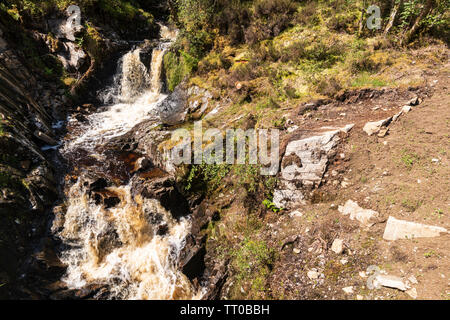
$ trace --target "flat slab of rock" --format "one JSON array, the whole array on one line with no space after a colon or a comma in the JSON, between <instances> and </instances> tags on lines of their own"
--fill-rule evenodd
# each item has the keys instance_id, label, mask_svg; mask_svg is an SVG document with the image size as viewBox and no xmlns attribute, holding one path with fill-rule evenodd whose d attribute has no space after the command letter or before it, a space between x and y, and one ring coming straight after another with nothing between
<instances>
[{"instance_id":1,"label":"flat slab of rock","mask_svg":"<svg viewBox=\"0 0 450 320\"><path fill-rule=\"evenodd\" d=\"M358 203L348 199L344 206L339 206L338 211L344 215L349 215L351 220L356 220L360 222L364 226L369 227L373 225L377 221L375 221L379 214L378 212L370 209L364 209L359 206Z\"/></svg>"},{"instance_id":2,"label":"flat slab of rock","mask_svg":"<svg viewBox=\"0 0 450 320\"><path fill-rule=\"evenodd\" d=\"M397 289L402 291L406 291L408 288L407 284L405 282L402 278L396 276L386 275L377 275L374 281L375 288L380 286L392 288Z\"/></svg>"},{"instance_id":3,"label":"flat slab of rock","mask_svg":"<svg viewBox=\"0 0 450 320\"><path fill-rule=\"evenodd\" d=\"M410 239L414 238L437 237L444 233L448 233L448 230L442 227L426 225L418 223L408 221L400 220L390 216L387 222L383 237L386 240Z\"/></svg>"},{"instance_id":4,"label":"flat slab of rock","mask_svg":"<svg viewBox=\"0 0 450 320\"><path fill-rule=\"evenodd\" d=\"M377 134L382 128L383 127L387 127L392 120L392 117L386 119L374 122L369 122L363 127L363 131L367 133L370 136L374 134Z\"/></svg>"}]
</instances>

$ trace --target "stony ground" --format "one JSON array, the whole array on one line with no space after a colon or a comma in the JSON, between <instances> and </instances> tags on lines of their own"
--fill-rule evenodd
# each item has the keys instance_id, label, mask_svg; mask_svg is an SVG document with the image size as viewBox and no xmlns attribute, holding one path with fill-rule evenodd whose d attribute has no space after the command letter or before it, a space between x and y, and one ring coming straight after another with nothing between
<instances>
[{"instance_id":1,"label":"stony ground","mask_svg":"<svg viewBox=\"0 0 450 320\"><path fill-rule=\"evenodd\" d=\"M364 123L354 113L349 115L350 120L356 120L356 124L341 151L342 158L330 166L326 175L328 179L322 191L326 196L325 201L300 207L297 216L291 217L287 215L280 219L272 218L275 223L271 227L271 238L278 240L291 239L292 243L285 246L281 253L281 260L276 264L273 273L272 290L280 297L294 298L395 299L450 299L450 267L449 234L433 238L424 238L390 241L382 239L388 216L404 220L449 228L450 186L449 154L450 150L450 113L448 107L448 91L449 77L448 68L444 67L441 74L431 80L428 86L418 91L425 92L423 102L389 126L389 132L385 137L369 136L362 130ZM367 285L368 276L364 273L369 265L375 265L388 274L408 279L413 275L417 281L409 280L413 290L408 294L396 289L385 288L378 290L368 290ZM356 201L361 207L379 212L378 223L369 228L363 228L336 209L349 199ZM401 108L405 101L388 99L384 95L374 101L369 99L344 107L343 115L350 110L371 107L378 110L378 114L368 113L369 121L381 120L388 113ZM343 239L344 252L338 255L330 249L335 239ZM348 288L347 293L342 288Z\"/></svg>"},{"instance_id":2,"label":"stony ground","mask_svg":"<svg viewBox=\"0 0 450 320\"><path fill-rule=\"evenodd\" d=\"M450 253L448 244L450 233L435 237L387 241L383 236L389 217L450 229L450 173L449 166L450 138L450 114L448 106L449 67L445 64L423 75L424 86L362 91L345 97L344 102L334 102L307 112L292 111L289 117L292 121L291 127L296 126L307 132L324 126L339 127L349 124L355 125L338 147L337 155L327 168L322 185L311 193L303 204L280 213L267 211L252 219L241 214L248 204L233 202L232 198L237 196L225 192L217 197L222 209L221 220L210 235L207 248L215 248L220 260L224 242L240 244L235 261L245 262L243 247L250 247L250 264L258 264L265 248L252 248L247 239L266 244L268 248L275 248L275 258L268 263L270 270L254 275L254 279L266 278L265 288L255 288L255 281L245 281L245 274L235 267L224 287L221 298L318 299L450 299ZM341 207L349 200L356 201L361 208L375 210L378 215L371 226L365 226L341 213ZM362 130L367 122L380 120L396 115L413 97L419 97L420 104L403 113L380 134L369 135ZM371 290L372 277L369 267L378 269L382 275L397 276L407 286L406 290L384 287Z\"/></svg>"}]
</instances>

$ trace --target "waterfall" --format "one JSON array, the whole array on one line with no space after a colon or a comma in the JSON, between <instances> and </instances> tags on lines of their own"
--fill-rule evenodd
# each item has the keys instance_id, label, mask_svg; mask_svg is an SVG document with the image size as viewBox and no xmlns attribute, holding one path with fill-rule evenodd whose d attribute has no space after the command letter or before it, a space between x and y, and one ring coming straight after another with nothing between
<instances>
[{"instance_id":1,"label":"waterfall","mask_svg":"<svg viewBox=\"0 0 450 320\"><path fill-rule=\"evenodd\" d=\"M107 297L117 299L194 299L196 295L189 281L177 268L176 262L188 231L189 221L185 218L177 222L171 216L156 200L131 196L130 186L108 188L107 192L115 195L122 201L116 207L108 209L90 199L80 180L72 186L69 192L69 200L64 227L59 235L64 242L73 248L62 253L62 261L68 265L67 274L63 279L70 288L82 288L89 284L106 285L109 292ZM158 226L165 226L169 232L164 235L158 234Z\"/></svg>"},{"instance_id":2,"label":"waterfall","mask_svg":"<svg viewBox=\"0 0 450 320\"><path fill-rule=\"evenodd\" d=\"M99 140L109 139L123 134L127 132L140 122L151 119L157 119L156 108L160 102L167 98L166 94L161 93L162 89L161 75L164 55L171 42L163 43L153 50L150 75L146 66L141 62L140 57L141 48L135 49L125 54L119 61L120 65L118 69L120 73L115 76L116 81L112 88L108 88L103 92L99 94L104 101L115 101L113 105L107 107L104 111L92 114L87 118L88 125L81 125L80 130L81 134L68 142L64 148L68 152L76 146L90 147L93 148ZM69 123L72 122L77 123L78 121L74 117L69 119Z\"/></svg>"},{"instance_id":3,"label":"waterfall","mask_svg":"<svg viewBox=\"0 0 450 320\"><path fill-rule=\"evenodd\" d=\"M118 200L114 206L108 207L94 198L90 187L91 180L82 172L75 183L66 186L67 206L63 227L57 234L67 248L61 254L61 260L68 266L67 271L62 280L72 289L81 289L90 285L99 285L107 288L107 297L111 299L194 299L200 297L200 293L195 291L190 282L176 265L190 228L189 218L174 219L168 211L164 209L156 199L145 199L139 195L133 195L131 191L131 182L126 185L105 188L99 192ZM152 116L152 111L158 103L167 97L162 93L161 72L163 57L173 38L174 33L162 28L162 43L153 50L150 72L140 59L140 49L131 50L119 61L121 73L114 92L119 92L119 102L107 107L102 111L89 116L87 124L78 129L80 134L67 140L62 153L68 158L75 153L96 159L100 164L115 160L96 152L96 147L111 138L126 133L137 124ZM82 159L73 161L73 167L83 167ZM91 176L93 170L90 166Z\"/></svg>"},{"instance_id":4,"label":"waterfall","mask_svg":"<svg viewBox=\"0 0 450 320\"><path fill-rule=\"evenodd\" d=\"M162 86L161 77L161 73L163 62L163 57L166 50L164 49L154 49L152 54L151 73L151 92L158 94L161 92Z\"/></svg>"}]
</instances>

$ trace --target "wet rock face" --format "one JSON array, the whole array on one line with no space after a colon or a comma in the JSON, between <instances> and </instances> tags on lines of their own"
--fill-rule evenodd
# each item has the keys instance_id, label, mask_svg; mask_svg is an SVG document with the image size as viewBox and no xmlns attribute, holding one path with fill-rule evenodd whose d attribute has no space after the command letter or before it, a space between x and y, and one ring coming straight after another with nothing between
<instances>
[{"instance_id":1,"label":"wet rock face","mask_svg":"<svg viewBox=\"0 0 450 320\"><path fill-rule=\"evenodd\" d=\"M144 172L139 176L144 177L149 174L153 177L150 179L140 179L136 180L133 189L133 194L139 194L148 199L157 199L165 209L171 213L173 217L177 219L184 216L188 215L190 212L189 204L185 198L178 189L174 180L173 177L159 169L155 169L149 172Z\"/></svg>"},{"instance_id":2,"label":"wet rock face","mask_svg":"<svg viewBox=\"0 0 450 320\"><path fill-rule=\"evenodd\" d=\"M169 97L159 104L157 108L159 117L163 123L169 125L173 125L181 123L185 121L188 112L187 103L187 97L184 88L181 86L177 86L172 94L169 95Z\"/></svg>"},{"instance_id":3,"label":"wet rock face","mask_svg":"<svg viewBox=\"0 0 450 320\"><path fill-rule=\"evenodd\" d=\"M35 133L39 132L49 137L54 137L51 127L52 118L48 111L35 101L30 94L31 89L36 82L19 60L14 52L10 50L5 41L0 54L0 152L2 156L0 163L0 272L1 283L6 283L0 290L0 297L10 298L20 294L18 291L20 286L13 285L23 270L25 260L29 260L31 255L31 239L45 230L46 212L57 198L56 183L51 165L46 161L45 155L39 148L45 144ZM56 261L46 250L41 257L54 266Z\"/></svg>"}]
</instances>

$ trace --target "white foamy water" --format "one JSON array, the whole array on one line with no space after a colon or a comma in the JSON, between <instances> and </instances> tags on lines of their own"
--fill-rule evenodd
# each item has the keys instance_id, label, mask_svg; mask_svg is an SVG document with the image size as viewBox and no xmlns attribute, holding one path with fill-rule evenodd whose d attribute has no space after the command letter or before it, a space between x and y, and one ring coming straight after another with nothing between
<instances>
[{"instance_id":1,"label":"white foamy water","mask_svg":"<svg viewBox=\"0 0 450 320\"><path fill-rule=\"evenodd\" d=\"M104 286L107 290L106 297L113 299L195 299L201 297L201 293L195 290L190 282L178 267L177 262L190 228L189 218L174 219L169 211L164 209L156 199L144 199L140 195L132 196L131 184L117 187L110 187L100 191L121 201L113 207L108 208L100 202L94 200L89 188L89 183L85 184L82 176L66 191L67 205L63 229L57 234L69 249L62 252L61 259L68 267L63 280L70 289L80 289L90 285ZM93 147L125 133L144 120L155 117L152 112L157 104L167 97L161 93L162 85L160 80L163 56L170 43L167 41L153 50L151 67L147 68L141 61L139 48L128 53L121 59L121 73L116 77L120 80L112 92L118 92L118 96L114 98L119 102L98 113L89 116L87 125L83 126L81 135L66 142L63 153L69 153L75 146L90 150L92 158L104 159L104 155L96 154ZM175 33L166 28L162 28L162 39L173 41Z\"/></svg>"},{"instance_id":2,"label":"white foamy water","mask_svg":"<svg viewBox=\"0 0 450 320\"><path fill-rule=\"evenodd\" d=\"M188 279L177 269L177 260L184 243L190 224L189 220L183 218L177 222L155 199L143 199L139 196L132 198L129 185L107 190L120 198L121 203L114 208L106 209L89 198L79 181L69 190L69 201L63 230L59 235L66 244L70 244L75 247L62 253L62 261L68 265L67 274L63 279L70 288L82 288L88 284L98 284L107 286L110 298L123 299L191 299L201 297L193 289ZM157 225L166 225L168 232L164 235L157 235Z\"/></svg>"},{"instance_id":3,"label":"white foamy water","mask_svg":"<svg viewBox=\"0 0 450 320\"><path fill-rule=\"evenodd\" d=\"M81 128L83 132L79 137L74 138L65 145L65 150L69 150L75 146L83 145L86 148L92 147L106 139L110 139L114 137L122 135L130 130L136 125L146 120L153 119L157 122L157 117L155 113L155 107L168 96L161 93L162 85L161 78L161 73L164 55L168 47L167 43L153 50L150 74L144 63L140 61L140 48L128 53L120 60L122 64L120 82L115 85L120 86L118 91L120 92L117 98L120 102L109 107L104 111L90 115L87 119L88 124ZM77 121L74 117L68 121Z\"/></svg>"}]
</instances>

